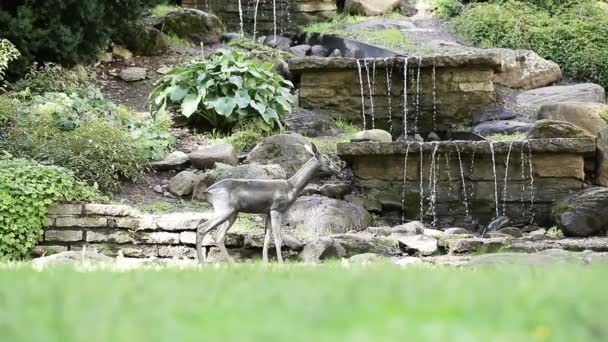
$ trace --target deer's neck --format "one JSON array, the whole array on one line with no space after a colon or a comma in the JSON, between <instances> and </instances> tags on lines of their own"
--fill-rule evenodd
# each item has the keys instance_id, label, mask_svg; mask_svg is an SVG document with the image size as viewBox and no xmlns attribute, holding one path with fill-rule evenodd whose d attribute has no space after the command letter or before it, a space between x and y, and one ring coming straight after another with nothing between
<instances>
[{"instance_id":1,"label":"deer's neck","mask_svg":"<svg viewBox=\"0 0 608 342\"><path fill-rule=\"evenodd\" d=\"M312 158L307 162L306 162L298 172L289 179L289 184L295 188L296 194L299 194L304 188L314 177L317 170L319 166L318 162L316 158Z\"/></svg>"}]
</instances>

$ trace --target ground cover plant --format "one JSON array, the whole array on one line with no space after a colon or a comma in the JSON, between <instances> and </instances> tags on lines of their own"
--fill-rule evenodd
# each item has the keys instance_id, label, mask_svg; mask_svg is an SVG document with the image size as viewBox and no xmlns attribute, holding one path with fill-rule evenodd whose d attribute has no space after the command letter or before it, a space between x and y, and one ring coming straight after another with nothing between
<instances>
[{"instance_id":1,"label":"ground cover plant","mask_svg":"<svg viewBox=\"0 0 608 342\"><path fill-rule=\"evenodd\" d=\"M37 340L54 341L198 340L221 341L265 340L277 341L399 341L404 339L422 341L599 341L608 335L602 312L608 303L602 280L608 276L608 269L602 265L586 266L569 264L547 265L538 267L506 266L477 269L461 269L442 267L402 267L386 264L341 266L338 262L322 265L259 265L210 266L199 269L153 269L122 272L98 271L82 272L66 269L53 269L39 272L27 267L5 267L0 271L0 326L4 339L11 341Z\"/></svg>"}]
</instances>

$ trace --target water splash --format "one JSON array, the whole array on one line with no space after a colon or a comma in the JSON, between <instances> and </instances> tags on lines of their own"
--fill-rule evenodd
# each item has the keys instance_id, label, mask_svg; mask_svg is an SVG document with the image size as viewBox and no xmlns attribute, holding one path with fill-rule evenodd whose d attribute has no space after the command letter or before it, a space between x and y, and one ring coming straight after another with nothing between
<instances>
[{"instance_id":1,"label":"water splash","mask_svg":"<svg viewBox=\"0 0 608 342\"><path fill-rule=\"evenodd\" d=\"M505 170L502 199L502 216L506 215L506 207L508 187L508 178L510 162L510 158L514 141L511 141L509 145L508 151L505 163Z\"/></svg>"},{"instance_id":2,"label":"water splash","mask_svg":"<svg viewBox=\"0 0 608 342\"><path fill-rule=\"evenodd\" d=\"M254 19L253 34L253 38L254 42L256 41L257 31L257 19L259 4L260 0L256 0L254 10Z\"/></svg>"},{"instance_id":3,"label":"water splash","mask_svg":"<svg viewBox=\"0 0 608 342\"><path fill-rule=\"evenodd\" d=\"M362 118L363 130L366 130L366 126L365 107L365 102L364 87L363 82L362 71L361 60L357 59L357 67L358 71L360 88L361 98L362 114Z\"/></svg>"},{"instance_id":4,"label":"water splash","mask_svg":"<svg viewBox=\"0 0 608 342\"><path fill-rule=\"evenodd\" d=\"M392 95L391 90L392 82L393 64L389 66L388 59L389 58L385 59L386 81L387 89L388 111L388 118L389 132L392 134L393 129L392 124Z\"/></svg>"},{"instance_id":5,"label":"water splash","mask_svg":"<svg viewBox=\"0 0 608 342\"><path fill-rule=\"evenodd\" d=\"M494 180L494 195L495 203L496 217L500 216L499 215L499 209L498 188L497 176L496 167L496 163L494 147L494 142L490 140L489 144L492 160L492 165Z\"/></svg>"},{"instance_id":6,"label":"water splash","mask_svg":"<svg viewBox=\"0 0 608 342\"><path fill-rule=\"evenodd\" d=\"M432 77L432 88L433 108L433 114L432 118L433 130L436 131L436 122L437 106L436 85L436 67L435 58L433 58Z\"/></svg>"},{"instance_id":7,"label":"water splash","mask_svg":"<svg viewBox=\"0 0 608 342\"><path fill-rule=\"evenodd\" d=\"M402 223L405 223L406 207L405 208L406 196L407 174L407 165L410 148L410 144L407 145L405 156L404 159L404 170L402 188Z\"/></svg>"},{"instance_id":8,"label":"water splash","mask_svg":"<svg viewBox=\"0 0 608 342\"><path fill-rule=\"evenodd\" d=\"M403 131L404 137L407 137L408 130L407 129L407 113L408 115L407 106L407 95L408 91L407 84L407 79L408 61L408 57L404 57L403 78L403 84L404 82L403 89Z\"/></svg>"},{"instance_id":9,"label":"water splash","mask_svg":"<svg viewBox=\"0 0 608 342\"><path fill-rule=\"evenodd\" d=\"M454 143L459 161L460 173L461 180L463 192L463 197L465 209L465 219L466 223L471 221L469 210L469 208L467 190L464 174L464 170L462 161L461 154L459 147L457 143Z\"/></svg>"},{"instance_id":10,"label":"water splash","mask_svg":"<svg viewBox=\"0 0 608 342\"><path fill-rule=\"evenodd\" d=\"M276 0L272 0L273 12L273 25L274 43L276 47L277 39L277 25L276 6Z\"/></svg>"},{"instance_id":11,"label":"water splash","mask_svg":"<svg viewBox=\"0 0 608 342\"><path fill-rule=\"evenodd\" d=\"M414 132L414 134L416 134L418 129L418 122L420 114L420 84L421 70L422 58L420 55L418 58L417 76L416 79L416 90L415 111Z\"/></svg>"},{"instance_id":12,"label":"water splash","mask_svg":"<svg viewBox=\"0 0 608 342\"><path fill-rule=\"evenodd\" d=\"M372 119L372 128L374 125L374 112L373 91L371 81L370 72L368 63L367 59L364 59L364 63L366 72L368 88L369 99L370 105L370 111Z\"/></svg>"}]
</instances>

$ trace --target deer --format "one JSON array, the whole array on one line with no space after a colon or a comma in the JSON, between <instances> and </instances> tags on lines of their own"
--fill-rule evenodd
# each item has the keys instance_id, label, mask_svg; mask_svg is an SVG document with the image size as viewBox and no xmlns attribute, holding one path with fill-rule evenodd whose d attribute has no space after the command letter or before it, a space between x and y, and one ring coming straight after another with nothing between
<instances>
[{"instance_id":1,"label":"deer","mask_svg":"<svg viewBox=\"0 0 608 342\"><path fill-rule=\"evenodd\" d=\"M277 255L277 261L282 264L283 260L281 250L282 246L281 229L283 216L288 211L307 184L321 174L336 174L341 171L340 167L333 162L330 157L319 152L317 146L313 143L305 145L306 151L313 156L289 179L277 180L225 179L213 184L204 191L205 198L213 207L213 216L205 222L198 225L196 236L196 250L198 259L201 264L206 263L206 255L202 249L202 241L209 232L217 228L215 241L224 258L230 262L234 262L224 245L226 234L236 220L239 213L265 214L265 234L263 246L263 262L268 263L268 250L272 231Z\"/></svg>"}]
</instances>

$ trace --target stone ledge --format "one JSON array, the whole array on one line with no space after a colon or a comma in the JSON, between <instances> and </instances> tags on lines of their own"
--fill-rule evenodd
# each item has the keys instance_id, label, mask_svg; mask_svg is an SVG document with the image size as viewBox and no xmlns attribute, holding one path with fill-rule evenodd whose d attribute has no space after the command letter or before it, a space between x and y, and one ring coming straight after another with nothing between
<instances>
[{"instance_id":1,"label":"stone ledge","mask_svg":"<svg viewBox=\"0 0 608 342\"><path fill-rule=\"evenodd\" d=\"M74 215L78 216L83 214L83 204L53 204L48 209L47 214L54 217L69 216L74 216Z\"/></svg>"}]
</instances>

